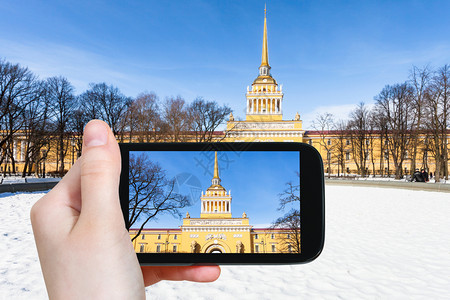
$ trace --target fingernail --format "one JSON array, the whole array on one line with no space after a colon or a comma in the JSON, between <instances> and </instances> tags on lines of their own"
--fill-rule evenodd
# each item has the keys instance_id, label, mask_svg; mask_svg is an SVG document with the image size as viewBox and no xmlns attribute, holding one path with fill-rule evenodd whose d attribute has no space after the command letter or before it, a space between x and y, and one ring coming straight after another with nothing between
<instances>
[{"instance_id":1,"label":"fingernail","mask_svg":"<svg viewBox=\"0 0 450 300\"><path fill-rule=\"evenodd\" d=\"M107 144L108 134L107 128L102 124L96 122L86 125L84 132L84 142L87 147L100 146Z\"/></svg>"}]
</instances>

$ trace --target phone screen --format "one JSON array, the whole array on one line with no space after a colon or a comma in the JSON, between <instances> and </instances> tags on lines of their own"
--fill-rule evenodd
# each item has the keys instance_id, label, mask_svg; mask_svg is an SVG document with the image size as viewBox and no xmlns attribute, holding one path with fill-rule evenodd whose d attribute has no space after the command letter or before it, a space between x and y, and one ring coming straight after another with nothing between
<instances>
[{"instance_id":1,"label":"phone screen","mask_svg":"<svg viewBox=\"0 0 450 300\"><path fill-rule=\"evenodd\" d=\"M300 151L129 151L129 209L128 213L129 231L136 253L214 253L219 254L233 253L296 254L301 253L300 198Z\"/></svg>"}]
</instances>

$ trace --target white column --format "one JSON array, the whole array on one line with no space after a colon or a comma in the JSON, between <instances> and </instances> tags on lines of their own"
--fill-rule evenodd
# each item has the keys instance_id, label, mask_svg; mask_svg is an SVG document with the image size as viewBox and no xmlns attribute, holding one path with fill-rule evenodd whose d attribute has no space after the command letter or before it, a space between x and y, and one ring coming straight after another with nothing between
<instances>
[{"instance_id":1,"label":"white column","mask_svg":"<svg viewBox=\"0 0 450 300\"><path fill-rule=\"evenodd\" d=\"M14 140L13 143L13 156L14 160L17 160L17 140Z\"/></svg>"}]
</instances>

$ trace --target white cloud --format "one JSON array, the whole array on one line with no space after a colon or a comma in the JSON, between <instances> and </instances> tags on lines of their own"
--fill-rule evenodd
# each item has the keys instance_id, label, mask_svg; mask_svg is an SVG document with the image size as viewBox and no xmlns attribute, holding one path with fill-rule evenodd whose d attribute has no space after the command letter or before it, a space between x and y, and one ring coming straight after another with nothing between
<instances>
[{"instance_id":1,"label":"white cloud","mask_svg":"<svg viewBox=\"0 0 450 300\"><path fill-rule=\"evenodd\" d=\"M313 122L319 114L329 113L333 115L335 121L340 119L347 120L351 111L356 107L356 104L345 104L343 105L325 106L321 106L317 107L312 111L305 114L301 117L303 121L303 128L307 130L313 130Z\"/></svg>"},{"instance_id":2,"label":"white cloud","mask_svg":"<svg viewBox=\"0 0 450 300\"><path fill-rule=\"evenodd\" d=\"M333 115L334 121L344 120L348 120L351 112L356 108L359 103L355 103L353 104L334 105L328 106L317 106L314 110L303 115L301 118L303 122L303 129L308 130L313 130L313 123L319 114L329 113ZM371 110L375 104L372 103L365 103L367 109Z\"/></svg>"}]
</instances>

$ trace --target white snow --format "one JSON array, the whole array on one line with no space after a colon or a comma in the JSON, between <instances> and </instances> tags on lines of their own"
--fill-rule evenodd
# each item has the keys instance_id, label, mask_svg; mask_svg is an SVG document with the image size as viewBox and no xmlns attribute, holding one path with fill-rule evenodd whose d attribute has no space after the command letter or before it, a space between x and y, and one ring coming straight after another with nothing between
<instances>
[{"instance_id":1,"label":"white snow","mask_svg":"<svg viewBox=\"0 0 450 300\"><path fill-rule=\"evenodd\" d=\"M33 176L27 176L23 178L24 177L18 176L13 176L1 177L0 175L0 180L1 184L9 184L24 183L28 183L47 182L53 182L58 181L62 178L54 178L50 177L42 178L37 178Z\"/></svg>"},{"instance_id":2,"label":"white snow","mask_svg":"<svg viewBox=\"0 0 450 300\"><path fill-rule=\"evenodd\" d=\"M315 262L302 265L274 266L222 266L222 275L215 283L161 282L147 289L147 298L158 299L281 299L374 299L450 299L450 198L448 193L365 187L326 186L326 239L324 251ZM29 210L32 204L44 194L41 193L27 194L0 194L0 299L47 299L29 220Z\"/></svg>"}]
</instances>

